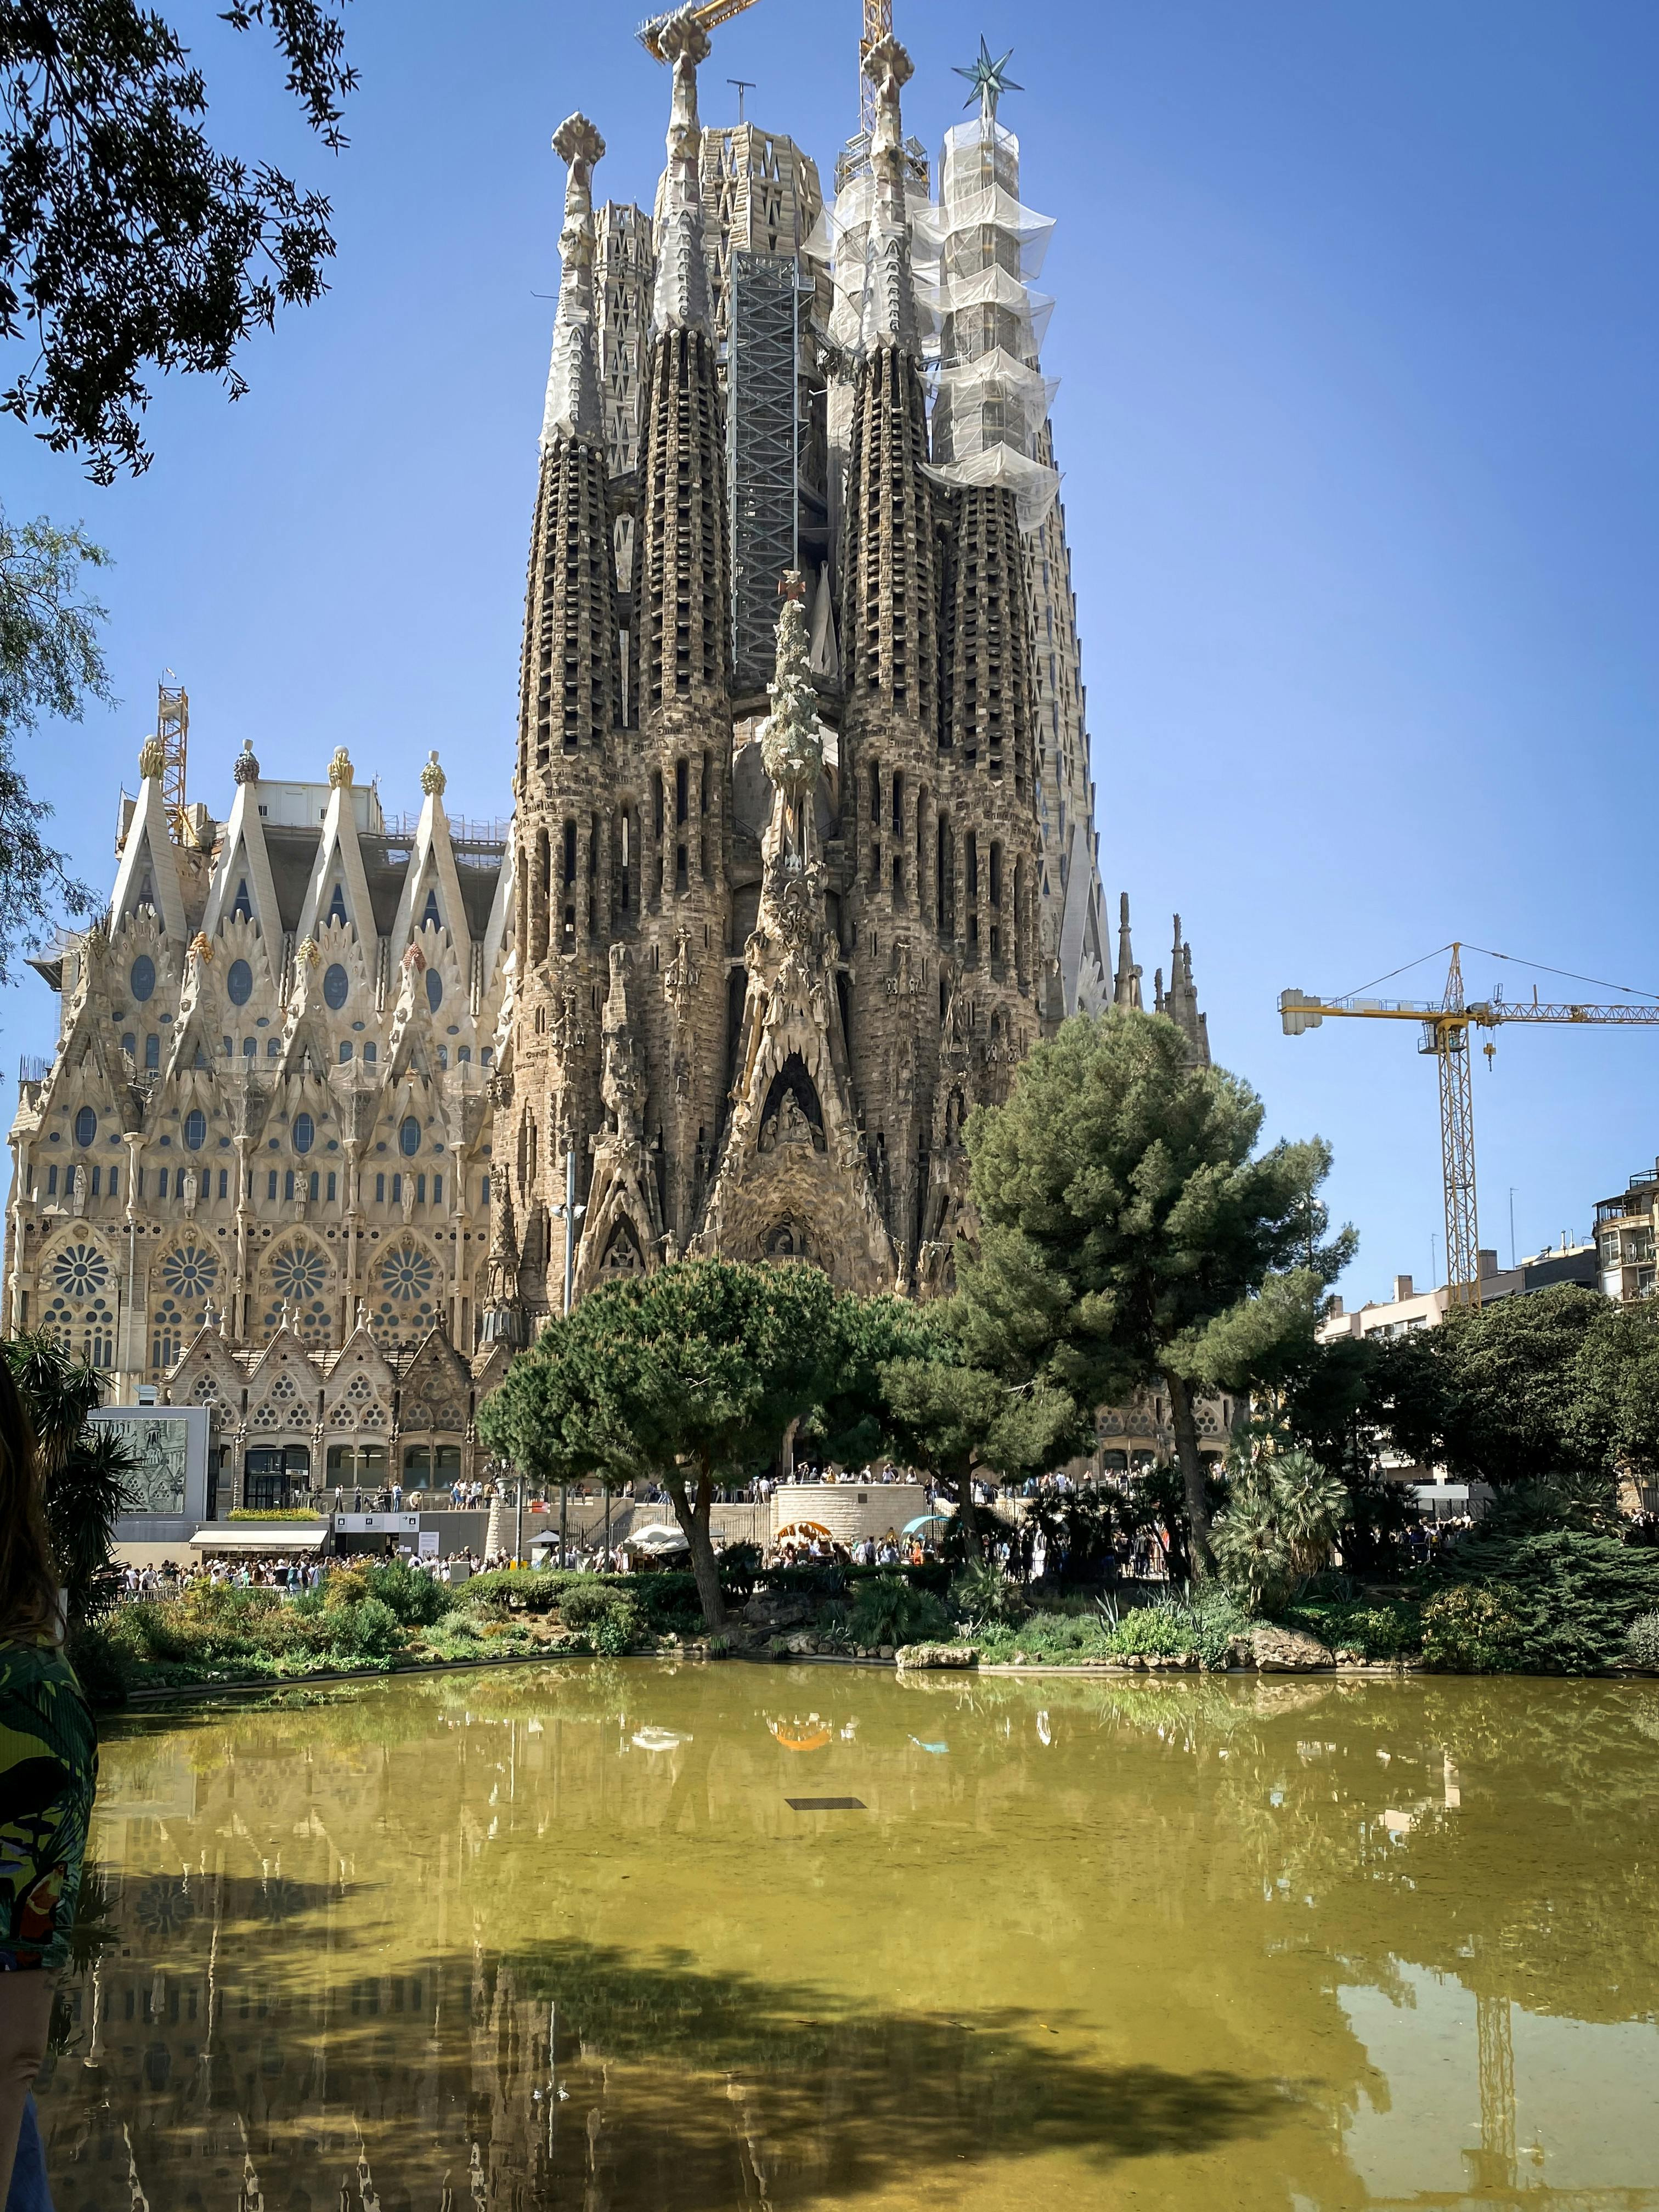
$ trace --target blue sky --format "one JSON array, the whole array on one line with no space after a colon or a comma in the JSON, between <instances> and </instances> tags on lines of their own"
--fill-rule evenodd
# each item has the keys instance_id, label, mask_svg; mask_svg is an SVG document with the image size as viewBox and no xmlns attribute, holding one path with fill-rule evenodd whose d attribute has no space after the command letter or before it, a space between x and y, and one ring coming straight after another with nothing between
<instances>
[{"instance_id":1,"label":"blue sky","mask_svg":"<svg viewBox=\"0 0 1659 2212\"><path fill-rule=\"evenodd\" d=\"M1427 1277L1441 1224L1433 1076L1407 1029L1352 1023L1284 1040L1277 990L1355 987L1454 937L1659 992L1649 824L1659 794L1659 144L1650 125L1659 18L1650 0L1422 1L896 3L916 65L906 121L931 147L961 110L957 77L982 31L1025 88L1003 111L1024 139L1025 198L1060 219L1042 282L1059 296L1046 347L1079 594L1108 895L1129 888L1148 974L1182 911L1217 1054L1262 1091L1268 1133L1322 1132L1336 1147L1332 1205L1362 1231L1350 1297L1383 1296L1396 1269ZM107 492L8 423L2 484L9 511L82 518L118 562L103 580L118 711L37 741L30 764L83 873L109 880L116 787L132 769L165 665L191 690L192 789L225 808L230 758L249 736L270 775L319 776L340 742L394 807L418 801L417 765L437 745L457 813L507 811L524 564L556 255L560 173L547 143L559 118L580 106L609 140L599 189L648 203L660 156L668 81L631 39L638 0L576 9L543 0L356 0L349 28L363 78L337 161L307 142L259 49L186 0L223 143L281 159L335 195L340 247L330 298L247 348L251 396L232 407L207 384L163 386L150 412L153 470ZM1592 1204L1658 1152L1659 1033L1512 1031L1474 1077L1484 1242L1527 1250L1588 1224ZM854 0L763 0L718 37L703 78L705 120L735 119L729 76L756 80L750 118L794 134L827 171L857 112ZM30 975L0 1001L7 1052L50 1049L54 1003ZM1504 971L1472 957L1470 988L1484 994Z\"/></svg>"}]
</instances>

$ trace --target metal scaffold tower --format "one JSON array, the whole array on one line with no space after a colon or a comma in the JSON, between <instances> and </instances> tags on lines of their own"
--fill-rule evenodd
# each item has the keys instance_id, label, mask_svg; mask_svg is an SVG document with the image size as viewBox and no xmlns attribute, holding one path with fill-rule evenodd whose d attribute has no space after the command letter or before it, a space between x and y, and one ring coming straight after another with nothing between
<instances>
[{"instance_id":1,"label":"metal scaffold tower","mask_svg":"<svg viewBox=\"0 0 1659 2212\"><path fill-rule=\"evenodd\" d=\"M163 749L162 794L175 842L185 838L186 775L189 699L184 686L170 681L173 672L167 670L159 683L156 732Z\"/></svg>"},{"instance_id":2,"label":"metal scaffold tower","mask_svg":"<svg viewBox=\"0 0 1659 2212\"><path fill-rule=\"evenodd\" d=\"M732 560L732 633L735 688L738 695L763 690L774 665L779 580L797 567L799 497L799 265L795 256L738 250L732 258L727 376L727 474Z\"/></svg>"}]
</instances>

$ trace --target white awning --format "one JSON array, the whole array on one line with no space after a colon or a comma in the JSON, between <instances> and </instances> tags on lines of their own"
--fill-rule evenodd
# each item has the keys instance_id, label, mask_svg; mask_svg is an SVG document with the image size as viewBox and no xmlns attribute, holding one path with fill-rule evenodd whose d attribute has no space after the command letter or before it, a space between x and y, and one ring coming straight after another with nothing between
<instances>
[{"instance_id":1,"label":"white awning","mask_svg":"<svg viewBox=\"0 0 1659 2212\"><path fill-rule=\"evenodd\" d=\"M327 1523L240 1523L225 1522L200 1528L190 1540L191 1547L198 1551L283 1553L318 1550L329 1534Z\"/></svg>"}]
</instances>

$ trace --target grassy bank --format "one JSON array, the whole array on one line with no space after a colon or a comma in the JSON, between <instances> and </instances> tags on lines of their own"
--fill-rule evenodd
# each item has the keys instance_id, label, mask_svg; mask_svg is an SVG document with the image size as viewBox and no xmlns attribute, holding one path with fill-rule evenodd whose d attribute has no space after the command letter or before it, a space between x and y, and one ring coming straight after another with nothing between
<instances>
[{"instance_id":1,"label":"grassy bank","mask_svg":"<svg viewBox=\"0 0 1659 2212\"><path fill-rule=\"evenodd\" d=\"M1264 1625L1310 1638L1335 1661L1409 1662L1440 1673L1593 1674L1626 1665L1659 1668L1659 1553L1586 1533L1557 1532L1518 1539L1469 1540L1435 1568L1384 1588L1359 1589L1340 1576L1322 1577L1270 1624L1253 1620L1218 1586L1131 1606L1080 1595L1042 1607L988 1571L971 1571L945 1589L942 1574L789 1572L761 1577L763 1599L793 1610L783 1622L742 1620L753 1576L737 1577L729 1595L735 1626L726 1648L781 1657L805 1650L826 1656L871 1655L921 1642L970 1642L986 1664L1099 1665L1154 1658L1214 1670L1253 1661L1252 1639ZM116 1705L135 1691L305 1679L493 1658L642 1654L704 1632L693 1577L678 1572L623 1577L520 1571L488 1574L452 1590L400 1562L337 1569L319 1589L293 1599L269 1590L199 1585L177 1599L126 1603L76 1639L72 1656L94 1701Z\"/></svg>"}]
</instances>

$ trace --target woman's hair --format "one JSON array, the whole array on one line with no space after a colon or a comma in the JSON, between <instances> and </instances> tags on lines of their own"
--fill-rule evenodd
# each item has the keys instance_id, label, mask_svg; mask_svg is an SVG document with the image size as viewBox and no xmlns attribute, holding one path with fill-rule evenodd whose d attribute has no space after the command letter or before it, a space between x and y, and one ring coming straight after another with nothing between
<instances>
[{"instance_id":1,"label":"woman's hair","mask_svg":"<svg viewBox=\"0 0 1659 2212\"><path fill-rule=\"evenodd\" d=\"M31 1419L8 1360L0 1350L0 1641L27 1642L57 1637L59 1623L59 1591L51 1560L44 1515L40 1466Z\"/></svg>"}]
</instances>

